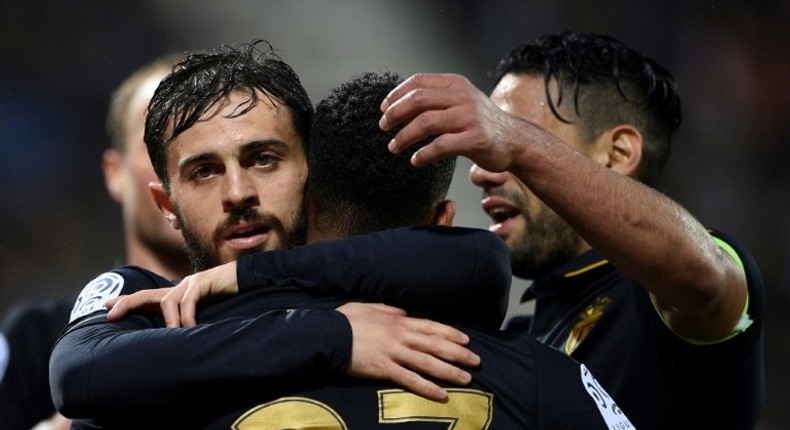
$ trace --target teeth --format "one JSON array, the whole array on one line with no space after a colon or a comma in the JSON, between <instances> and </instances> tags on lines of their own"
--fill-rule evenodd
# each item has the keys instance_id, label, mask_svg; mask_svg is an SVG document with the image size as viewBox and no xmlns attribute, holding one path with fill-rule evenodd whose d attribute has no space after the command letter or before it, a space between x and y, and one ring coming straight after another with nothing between
<instances>
[{"instance_id":1,"label":"teeth","mask_svg":"<svg viewBox=\"0 0 790 430\"><path fill-rule=\"evenodd\" d=\"M502 208L496 208L492 210L491 210L489 214L492 219L496 222L500 222L504 221L508 219L510 215L508 211L506 209Z\"/></svg>"}]
</instances>

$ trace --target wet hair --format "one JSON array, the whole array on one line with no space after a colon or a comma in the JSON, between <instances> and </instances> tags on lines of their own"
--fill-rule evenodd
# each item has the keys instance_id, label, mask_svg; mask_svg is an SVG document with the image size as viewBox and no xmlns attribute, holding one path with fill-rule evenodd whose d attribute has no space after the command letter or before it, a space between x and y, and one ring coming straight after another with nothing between
<instances>
[{"instance_id":1,"label":"wet hair","mask_svg":"<svg viewBox=\"0 0 790 430\"><path fill-rule=\"evenodd\" d=\"M323 226L329 226L347 235L357 234L397 227L424 224L432 209L446 197L455 168L456 158L450 158L416 169L410 162L411 154L431 141L426 138L397 156L386 148L398 130L382 131L378 125L381 114L379 107L386 95L403 80L396 74L367 72L355 76L349 81L331 90L328 96L317 105L313 125L313 134L307 161L309 171L307 193L318 223Z\"/></svg>"},{"instance_id":2,"label":"wet hair","mask_svg":"<svg viewBox=\"0 0 790 430\"><path fill-rule=\"evenodd\" d=\"M290 114L294 129L302 139L306 151L309 138L313 112L313 108L307 93L294 70L280 58L270 44L262 40L256 40L237 48L227 46L205 53L194 53L175 66L172 73L160 83L152 99L146 120L144 137L155 172L166 188L170 188L167 172L167 150L171 142L194 124L217 103L234 93L241 92L249 96L248 100L240 104L230 117L237 117L245 114L256 106L261 96L284 105Z\"/></svg>"},{"instance_id":3,"label":"wet hair","mask_svg":"<svg viewBox=\"0 0 790 430\"><path fill-rule=\"evenodd\" d=\"M495 74L497 83L507 74L543 74L547 102L554 116L565 123L574 123L573 119L565 116L570 110L561 111L562 103L571 103L583 140L590 142L605 131L620 124L631 124L639 130L643 137L643 156L636 175L638 180L652 186L657 183L669 157L671 136L681 124L681 104L674 78L653 60L642 55L612 37L580 32L564 32L542 36L513 49L504 56L496 67ZM549 83L555 79L560 86L555 100L550 96Z\"/></svg>"},{"instance_id":4,"label":"wet hair","mask_svg":"<svg viewBox=\"0 0 790 430\"><path fill-rule=\"evenodd\" d=\"M139 68L124 80L112 93L106 119L106 128L111 147L122 153L126 153L127 133L127 119L129 112L130 104L141 86L150 76L160 74L165 75L171 72L173 67L176 63L185 59L186 55L174 52L166 54Z\"/></svg>"}]
</instances>

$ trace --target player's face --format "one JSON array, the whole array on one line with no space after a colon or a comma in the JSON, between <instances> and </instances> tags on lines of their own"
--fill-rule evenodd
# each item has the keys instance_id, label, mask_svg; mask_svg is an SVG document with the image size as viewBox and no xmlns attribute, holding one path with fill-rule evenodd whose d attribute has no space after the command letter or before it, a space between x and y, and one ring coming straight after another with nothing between
<instances>
[{"instance_id":1,"label":"player's face","mask_svg":"<svg viewBox=\"0 0 790 430\"><path fill-rule=\"evenodd\" d=\"M143 138L145 117L147 106L160 80L166 76L168 70L164 69L158 73L152 75L143 82L130 102L125 125L126 135L126 153L123 159L123 169L125 180L123 203L124 220L128 235L141 245L161 256L163 260L177 262L186 261L183 236L166 222L151 196L148 184L158 180L151 164Z\"/></svg>"},{"instance_id":2,"label":"player's face","mask_svg":"<svg viewBox=\"0 0 790 430\"><path fill-rule=\"evenodd\" d=\"M307 175L306 159L301 138L293 128L290 114L286 107L261 96L254 108L241 116L229 117L236 111L247 106L248 95L234 93L214 107L198 122L175 139L168 150L168 170L171 180L171 192L172 210L177 216L193 260L198 270L235 260L242 254L260 250L270 250L293 246L304 226L302 206L304 186Z\"/></svg>"},{"instance_id":3,"label":"player's face","mask_svg":"<svg viewBox=\"0 0 790 430\"><path fill-rule=\"evenodd\" d=\"M483 190L482 207L495 223L489 229L503 238L511 251L512 269L515 275L524 278L533 278L550 270L577 255L586 248L586 244L570 226L531 192L526 185L510 173L494 173L488 172L475 165L470 170L470 180ZM499 108L512 115L525 119L538 125L572 146L582 151L575 126L560 121L552 114L546 102L543 75L507 74L496 86L490 97Z\"/></svg>"}]
</instances>

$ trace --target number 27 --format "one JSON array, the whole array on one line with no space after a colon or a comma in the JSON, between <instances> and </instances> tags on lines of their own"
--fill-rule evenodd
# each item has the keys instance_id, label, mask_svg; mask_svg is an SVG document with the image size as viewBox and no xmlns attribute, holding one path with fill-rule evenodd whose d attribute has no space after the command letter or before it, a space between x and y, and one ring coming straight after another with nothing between
<instances>
[{"instance_id":1,"label":"number 27","mask_svg":"<svg viewBox=\"0 0 790 430\"><path fill-rule=\"evenodd\" d=\"M493 394L477 390L456 388L448 390L449 400L445 403L435 402L399 389L378 390L377 394L379 423L384 424L392 424L408 422L432 422L447 423L447 430L487 430L492 419ZM274 430L308 428L320 428L328 430L349 430L342 417L328 405L306 397L284 397L249 410L236 421L231 428L238 430Z\"/></svg>"}]
</instances>

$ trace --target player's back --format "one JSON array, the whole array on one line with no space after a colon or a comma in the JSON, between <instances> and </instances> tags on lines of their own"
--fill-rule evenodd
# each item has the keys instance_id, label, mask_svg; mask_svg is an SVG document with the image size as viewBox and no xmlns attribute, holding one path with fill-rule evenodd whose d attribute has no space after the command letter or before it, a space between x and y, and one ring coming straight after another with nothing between
<instances>
[{"instance_id":1,"label":"player's back","mask_svg":"<svg viewBox=\"0 0 790 430\"><path fill-rule=\"evenodd\" d=\"M266 430L295 429L357 430L381 428L388 430L480 430L581 429L588 430L617 428L634 429L632 425L584 367L563 354L535 341L528 334L508 333L463 328L472 338L471 348L482 357L481 367L472 370L474 382L466 387L448 387L449 399L446 403L435 402L383 382L345 377L303 380L259 381L249 379L217 382L209 388L186 387L177 407L170 406L156 413L144 413L131 417L120 417L104 422L104 428L147 428L262 429ZM76 428L93 428L89 422L78 422ZM264 360L268 358L251 356L249 360Z\"/></svg>"},{"instance_id":2,"label":"player's back","mask_svg":"<svg viewBox=\"0 0 790 430\"><path fill-rule=\"evenodd\" d=\"M473 371L473 382L468 387L448 387L449 400L444 403L431 401L394 386L376 381L342 378L330 380L256 384L253 380L230 386L216 394L222 399L205 399L219 410L225 406L228 412L220 414L205 428L261 429L297 429L310 428L362 430L371 428L420 430L535 429L586 429L633 428L627 419L584 367L559 352L537 342L530 335L463 328L471 337L471 348L482 357L482 365Z\"/></svg>"}]
</instances>

